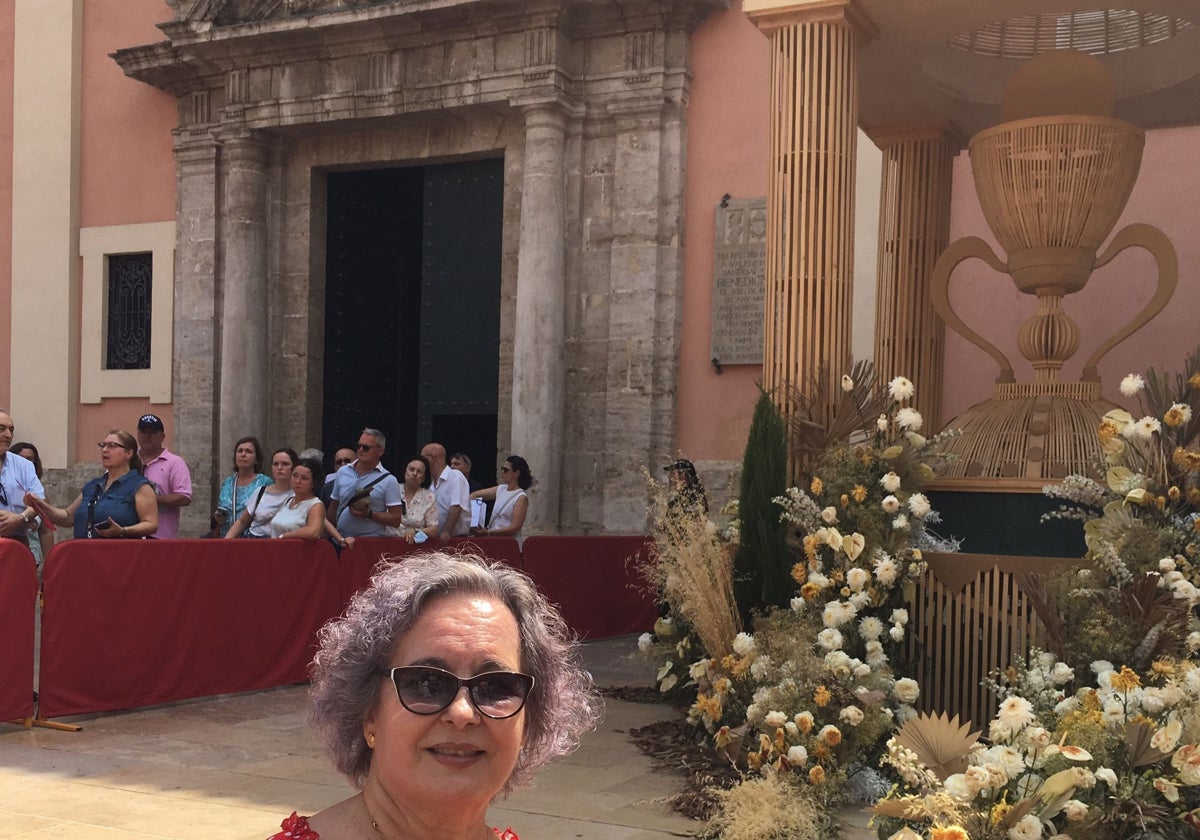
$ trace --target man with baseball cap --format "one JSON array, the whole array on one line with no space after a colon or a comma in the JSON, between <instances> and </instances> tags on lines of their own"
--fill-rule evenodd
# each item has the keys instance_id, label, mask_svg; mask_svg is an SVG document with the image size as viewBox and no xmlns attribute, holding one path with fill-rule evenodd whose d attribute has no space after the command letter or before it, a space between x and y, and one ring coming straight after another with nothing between
<instances>
[{"instance_id":1,"label":"man with baseball cap","mask_svg":"<svg viewBox=\"0 0 1200 840\"><path fill-rule=\"evenodd\" d=\"M137 430L139 454L144 466L143 474L153 485L157 496L159 515L157 538L178 538L180 524L181 508L190 504L192 500L192 491L190 471L183 459L167 450L164 445L165 428L161 419L153 414L145 414L138 419Z\"/></svg>"}]
</instances>

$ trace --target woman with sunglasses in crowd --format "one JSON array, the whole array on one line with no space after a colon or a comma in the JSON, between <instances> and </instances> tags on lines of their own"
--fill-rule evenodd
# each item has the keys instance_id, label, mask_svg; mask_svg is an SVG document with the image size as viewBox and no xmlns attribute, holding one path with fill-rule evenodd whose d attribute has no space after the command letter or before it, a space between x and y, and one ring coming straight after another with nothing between
<instances>
[{"instance_id":1,"label":"woman with sunglasses in crowd","mask_svg":"<svg viewBox=\"0 0 1200 840\"><path fill-rule=\"evenodd\" d=\"M533 485L533 479L527 461L520 456L511 455L504 461L500 471L500 477L504 484L476 491L471 494L471 499L495 500L487 527L474 527L471 532L479 536L511 536L520 538L528 507L528 497L525 492Z\"/></svg>"},{"instance_id":2,"label":"woman with sunglasses in crowd","mask_svg":"<svg viewBox=\"0 0 1200 840\"><path fill-rule=\"evenodd\" d=\"M360 792L308 819L292 814L272 840L481 840L485 837L516 839L514 832L488 827L487 808L499 794L525 785L549 760L572 751L597 719L597 698L589 675L578 666L577 648L560 616L525 575L501 563L489 564L483 557L434 552L382 567L365 590L356 595L342 617L325 626L312 667L312 718L324 738L334 764Z\"/></svg>"},{"instance_id":3,"label":"woman with sunglasses in crowd","mask_svg":"<svg viewBox=\"0 0 1200 840\"><path fill-rule=\"evenodd\" d=\"M270 521L293 496L291 483L292 471L298 459L296 452L289 448L285 447L273 451L271 460L273 483L260 488L246 503L245 509L229 529L225 536L226 540L243 536L257 538L267 538L271 536Z\"/></svg>"},{"instance_id":4,"label":"woman with sunglasses in crowd","mask_svg":"<svg viewBox=\"0 0 1200 840\"><path fill-rule=\"evenodd\" d=\"M52 506L42 499L27 494L26 503L35 508L43 519L62 527L74 525L74 538L142 538L152 536L158 529L158 505L153 486L141 473L142 466L137 450L137 442L133 435L123 430L112 430L98 445L101 463L105 469L104 473L86 483L81 492L65 509Z\"/></svg>"}]
</instances>

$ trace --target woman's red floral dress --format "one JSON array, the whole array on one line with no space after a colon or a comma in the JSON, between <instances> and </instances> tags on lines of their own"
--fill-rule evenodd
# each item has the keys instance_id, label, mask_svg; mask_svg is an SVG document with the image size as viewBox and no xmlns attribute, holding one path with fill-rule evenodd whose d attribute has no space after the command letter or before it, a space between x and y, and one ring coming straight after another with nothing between
<instances>
[{"instance_id":1,"label":"woman's red floral dress","mask_svg":"<svg viewBox=\"0 0 1200 840\"><path fill-rule=\"evenodd\" d=\"M309 826L307 817L298 816L297 812L293 812L290 817L286 818L281 825L281 831L267 840L320 840L318 833L312 830ZM518 836L509 829L492 829L500 840L519 840Z\"/></svg>"}]
</instances>

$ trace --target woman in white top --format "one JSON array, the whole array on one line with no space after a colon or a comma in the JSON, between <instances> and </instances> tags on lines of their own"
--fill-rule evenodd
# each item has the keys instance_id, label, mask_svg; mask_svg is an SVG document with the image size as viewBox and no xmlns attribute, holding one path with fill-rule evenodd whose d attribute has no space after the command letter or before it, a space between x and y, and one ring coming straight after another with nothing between
<instances>
[{"instance_id":1,"label":"woman in white top","mask_svg":"<svg viewBox=\"0 0 1200 840\"><path fill-rule=\"evenodd\" d=\"M283 505L292 498L291 479L293 468L299 458L293 450L285 447L276 450L272 455L271 463L273 484L261 488L246 503L245 509L226 533L225 538L230 539L242 536L262 538L270 537L270 522Z\"/></svg>"},{"instance_id":2,"label":"woman in white top","mask_svg":"<svg viewBox=\"0 0 1200 840\"><path fill-rule=\"evenodd\" d=\"M525 492L534 482L527 462L521 456L511 455L504 461L500 471L500 478L506 483L471 493L471 499L496 500L487 527L474 527L471 533L481 536L519 536L525 520L528 504L528 498Z\"/></svg>"},{"instance_id":3,"label":"woman in white top","mask_svg":"<svg viewBox=\"0 0 1200 840\"><path fill-rule=\"evenodd\" d=\"M316 494L315 490L323 485L324 475L320 461L305 458L298 461L291 471L291 485L292 495L279 509L269 523L271 538L289 538L313 541L319 539L327 528L340 547L351 547L353 538L344 538L327 522L325 505Z\"/></svg>"},{"instance_id":4,"label":"woman in white top","mask_svg":"<svg viewBox=\"0 0 1200 840\"><path fill-rule=\"evenodd\" d=\"M430 488L432 477L428 460L419 454L410 459L406 465L402 490L403 498L403 515L400 528L400 534L408 543L423 542L428 538L438 536L438 516L436 499ZM424 533L424 538L418 538L417 533Z\"/></svg>"}]
</instances>

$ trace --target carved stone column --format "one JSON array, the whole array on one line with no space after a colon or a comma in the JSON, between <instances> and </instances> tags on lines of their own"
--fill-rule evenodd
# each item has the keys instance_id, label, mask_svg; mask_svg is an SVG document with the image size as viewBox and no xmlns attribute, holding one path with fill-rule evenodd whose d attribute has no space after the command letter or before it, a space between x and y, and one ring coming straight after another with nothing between
<instances>
[{"instance_id":1,"label":"carved stone column","mask_svg":"<svg viewBox=\"0 0 1200 840\"><path fill-rule=\"evenodd\" d=\"M214 488L215 435L217 411L217 351L219 346L216 283L217 264L218 170L218 145L208 138L176 142L175 155L177 171L177 221L175 289L173 401L176 419L176 437L167 445L186 460L192 472L194 505L184 508L180 533L197 534L207 521L209 494Z\"/></svg>"},{"instance_id":2,"label":"carved stone column","mask_svg":"<svg viewBox=\"0 0 1200 840\"><path fill-rule=\"evenodd\" d=\"M550 103L525 106L525 145L522 184L514 343L513 348L512 451L529 459L538 479L538 499L530 507L526 527L536 532L555 529L559 523L564 425L565 371L565 284L564 154L567 120L560 106Z\"/></svg>"},{"instance_id":3,"label":"carved stone column","mask_svg":"<svg viewBox=\"0 0 1200 840\"><path fill-rule=\"evenodd\" d=\"M264 436L266 431L269 362L267 306L266 149L258 138L248 135L225 140L222 144L223 201L221 227L223 249L222 276L219 437L216 455L219 463L231 452L235 441L244 435Z\"/></svg>"},{"instance_id":4,"label":"carved stone column","mask_svg":"<svg viewBox=\"0 0 1200 840\"><path fill-rule=\"evenodd\" d=\"M765 387L773 392L787 422L793 412L786 392L790 388L807 389L823 370L830 399L824 410L827 415L839 395L838 382L850 363L853 292L854 212L858 95L857 49L861 32L870 32L870 24L849 0L840 4L807 0L744 0L743 9L770 40L771 62L768 223L763 375ZM795 456L790 460L793 478L800 468Z\"/></svg>"},{"instance_id":5,"label":"carved stone column","mask_svg":"<svg viewBox=\"0 0 1200 840\"><path fill-rule=\"evenodd\" d=\"M880 377L907 376L917 384L915 406L922 414L930 431L940 428L941 397L944 362L944 324L933 309L930 285L936 261L949 244L950 212L953 159L961 144L951 130L941 127L872 130L869 135L883 153L882 168L874 358Z\"/></svg>"}]
</instances>

